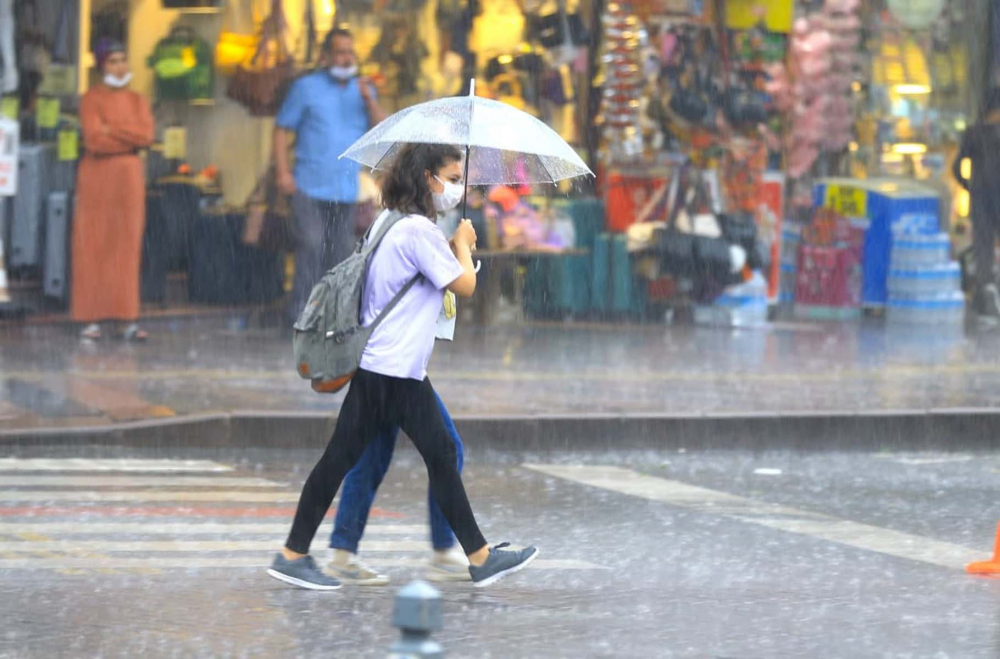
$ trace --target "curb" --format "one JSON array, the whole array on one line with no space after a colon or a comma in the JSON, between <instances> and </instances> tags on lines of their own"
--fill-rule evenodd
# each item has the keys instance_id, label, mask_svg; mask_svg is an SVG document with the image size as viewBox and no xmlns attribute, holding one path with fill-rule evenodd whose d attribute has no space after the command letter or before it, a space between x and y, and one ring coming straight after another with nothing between
<instances>
[{"instance_id":1,"label":"curb","mask_svg":"<svg viewBox=\"0 0 1000 659\"><path fill-rule=\"evenodd\" d=\"M718 450L733 449L758 451L779 449L803 451L848 450L878 451L883 450L1000 450L1000 408L955 409L895 410L872 412L818 412L664 415L624 415L612 414L529 416L457 416L454 420L465 444L473 448L510 451L635 450L664 449ZM156 449L206 448L210 449L303 448L316 449L326 446L337 418L323 413L234 411L229 413L204 414L95 426L0 430L0 448L80 445Z\"/></svg>"}]
</instances>

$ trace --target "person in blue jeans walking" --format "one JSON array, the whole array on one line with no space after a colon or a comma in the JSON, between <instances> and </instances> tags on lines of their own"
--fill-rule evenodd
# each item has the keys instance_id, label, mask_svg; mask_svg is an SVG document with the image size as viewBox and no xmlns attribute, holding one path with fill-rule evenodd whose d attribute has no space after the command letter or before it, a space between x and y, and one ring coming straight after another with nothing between
<instances>
[{"instance_id":1,"label":"person in blue jeans walking","mask_svg":"<svg viewBox=\"0 0 1000 659\"><path fill-rule=\"evenodd\" d=\"M387 585L391 579L359 560L358 549L376 493L390 466L399 430L394 427L383 431L367 446L359 461L346 477L342 486L341 496L329 545L334 551L334 557L328 567L332 574L345 583L376 586ZM434 552L427 569L426 579L436 581L469 581L468 561L462 552L455 550L456 539L440 508L429 491L428 496L431 541ZM439 396L434 393L446 428L454 443L458 472L462 472L464 461L464 446L447 408Z\"/></svg>"}]
</instances>

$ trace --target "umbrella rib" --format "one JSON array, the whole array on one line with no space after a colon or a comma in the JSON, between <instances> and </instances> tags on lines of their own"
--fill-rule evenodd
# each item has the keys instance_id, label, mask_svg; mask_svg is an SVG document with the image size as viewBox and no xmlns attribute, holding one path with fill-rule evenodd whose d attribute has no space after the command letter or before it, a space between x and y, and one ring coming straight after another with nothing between
<instances>
[{"instance_id":1,"label":"umbrella rib","mask_svg":"<svg viewBox=\"0 0 1000 659\"><path fill-rule=\"evenodd\" d=\"M556 182L555 178L552 174L548 169L541 155L536 155L543 169L550 180L554 183Z\"/></svg>"},{"instance_id":2,"label":"umbrella rib","mask_svg":"<svg viewBox=\"0 0 1000 659\"><path fill-rule=\"evenodd\" d=\"M372 171L376 171L381 163L392 149L392 145L390 145L385 151L376 163L372 168Z\"/></svg>"}]
</instances>

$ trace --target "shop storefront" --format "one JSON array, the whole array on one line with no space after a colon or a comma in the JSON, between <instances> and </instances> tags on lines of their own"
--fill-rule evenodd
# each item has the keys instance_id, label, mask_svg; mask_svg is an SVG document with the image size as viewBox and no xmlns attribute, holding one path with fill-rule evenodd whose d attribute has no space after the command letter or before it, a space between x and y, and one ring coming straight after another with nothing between
<instances>
[{"instance_id":1,"label":"shop storefront","mask_svg":"<svg viewBox=\"0 0 1000 659\"><path fill-rule=\"evenodd\" d=\"M962 130L973 121L988 84L989 12L986 3L802 0L679 2L665 3L608 3L603 18L601 172L609 230L620 233L637 266L638 290L671 306L692 304L695 318L711 323L760 323L770 303L783 302L788 311L808 319L848 319L868 308L893 316L935 318L935 313L910 314L913 307L938 309L937 318L961 317L958 257L968 242L968 195L956 185L951 172ZM923 253L939 255L921 262Z\"/></svg>"},{"instance_id":2,"label":"shop storefront","mask_svg":"<svg viewBox=\"0 0 1000 659\"><path fill-rule=\"evenodd\" d=\"M384 108L392 112L430 98L467 92L469 78L477 78L477 92L510 103L544 120L587 156L596 173L596 200L581 186L553 190L507 187L479 191L469 198L487 274L497 274L487 291L503 291L519 308L535 316L660 317L664 309L689 308L705 323L761 322L777 303L806 318L851 318L866 308L884 309L925 273L893 265L894 230L908 232L901 245L948 243L944 258L928 265L951 298L955 260L968 245L969 201L950 175L961 132L977 118L992 76L989 27L995 18L986 2L811 0L647 0L584 3L576 0L159 0L33 0L17 5L15 33L22 81L13 85L5 71L2 113L20 119L22 164L45 173L5 204L7 263L17 281L38 281L48 300L66 303L65 243L73 218L49 210L72 209L73 172L80 146L75 109L94 77L92 46L101 35L127 43L133 89L150 99L158 138L146 157L149 200L142 297L148 302L172 302L170 283L184 277L187 301L214 304L268 303L281 296L294 264L285 256L286 238L259 229L266 190L260 185L271 158L274 94L258 103L234 90L241 71L274 71L280 83L319 64L318 40L335 24L352 29L363 73L375 82ZM364 174L358 202L371 202L374 185ZM265 208L269 214L288 214L279 199ZM263 27L283 25L279 42Z\"/></svg>"},{"instance_id":3,"label":"shop storefront","mask_svg":"<svg viewBox=\"0 0 1000 659\"><path fill-rule=\"evenodd\" d=\"M374 82L383 108L390 112L439 96L467 93L469 78L477 77L477 93L510 103L550 124L570 143L584 149L592 16L575 0L522 3L511 0L340 1L322 0L94 0L66 3L55 0L36 0L18 10L15 43L23 55L33 34L44 62L34 80L15 85L4 97L4 113L20 120L22 161L38 150L37 168L47 173L37 190L24 190L4 205L12 214L7 232L8 264L16 284L33 291L41 285L47 306L64 305L67 298L65 244L45 249L47 210L51 194L63 194L65 207L71 210L75 163L80 154L78 109L80 96L95 82L93 47L104 36L124 42L133 76L129 87L149 99L155 117L156 141L145 155L149 198L143 272L143 299L147 302L177 302L169 282L186 281L186 299L191 302L218 304L268 303L281 294L294 262L284 257L288 241L246 221L268 197L262 183L270 161L275 105L290 79L319 65L321 39L336 24L353 32L362 73ZM482 251L574 249L571 228L539 189L484 190L474 212L482 227ZM245 74L268 73L277 81L268 99L249 98L239 79ZM371 178L363 173L358 202L370 202L375 195ZM45 270L51 261L63 285L45 288ZM287 212L286 206L272 199L266 214ZM17 66L31 68L24 56Z\"/></svg>"}]
</instances>

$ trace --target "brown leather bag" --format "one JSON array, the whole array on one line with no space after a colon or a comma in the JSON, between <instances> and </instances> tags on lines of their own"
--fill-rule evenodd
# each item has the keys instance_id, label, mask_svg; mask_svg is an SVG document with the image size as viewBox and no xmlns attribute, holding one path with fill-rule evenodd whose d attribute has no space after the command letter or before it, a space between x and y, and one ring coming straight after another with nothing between
<instances>
[{"instance_id":1,"label":"brown leather bag","mask_svg":"<svg viewBox=\"0 0 1000 659\"><path fill-rule=\"evenodd\" d=\"M274 116L278 111L286 93L296 74L295 61L285 41L287 24L284 13L282 0L273 0L272 13L262 24L256 51L250 61L238 66L231 78L227 90L227 96L245 106L253 117Z\"/></svg>"}]
</instances>

